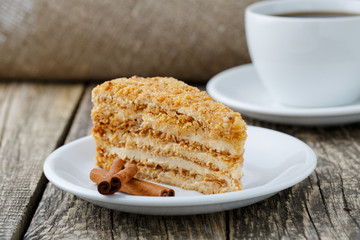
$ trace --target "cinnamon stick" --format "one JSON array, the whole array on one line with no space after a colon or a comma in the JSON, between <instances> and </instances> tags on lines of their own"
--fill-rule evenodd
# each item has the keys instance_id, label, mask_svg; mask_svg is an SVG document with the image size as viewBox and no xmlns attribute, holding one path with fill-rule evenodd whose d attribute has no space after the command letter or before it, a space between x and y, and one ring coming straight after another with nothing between
<instances>
[{"instance_id":1,"label":"cinnamon stick","mask_svg":"<svg viewBox=\"0 0 360 240\"><path fill-rule=\"evenodd\" d=\"M121 192L123 192L138 196L162 196L166 197L169 196L173 196L175 195L173 190L169 188L158 185L153 183L138 179L134 178L127 182L129 183L123 185L120 189Z\"/></svg>"},{"instance_id":2,"label":"cinnamon stick","mask_svg":"<svg viewBox=\"0 0 360 240\"><path fill-rule=\"evenodd\" d=\"M137 165L132 163L132 164L129 165L122 170L113 175L111 179L111 185L118 186L120 186L119 190L120 189L122 185L126 183L134 177L138 170Z\"/></svg>"},{"instance_id":3,"label":"cinnamon stick","mask_svg":"<svg viewBox=\"0 0 360 240\"><path fill-rule=\"evenodd\" d=\"M119 191L130 194L140 196L175 196L175 194L174 190L169 188L158 185L153 183L138 179L134 178L132 178L132 179L122 185ZM102 169L93 169L90 173L90 180L98 184L107 174L107 171Z\"/></svg>"},{"instance_id":4,"label":"cinnamon stick","mask_svg":"<svg viewBox=\"0 0 360 240\"><path fill-rule=\"evenodd\" d=\"M91 170L90 175L90 180L95 183L98 184L102 181L107 174L108 172L102 169L95 168Z\"/></svg>"},{"instance_id":5,"label":"cinnamon stick","mask_svg":"<svg viewBox=\"0 0 360 240\"><path fill-rule=\"evenodd\" d=\"M120 171L123 167L124 166L124 162L120 159L115 159L117 160L114 160L113 164L109 171L98 185L98 192L104 195L110 195L120 190L121 184L117 182L111 182L113 175Z\"/></svg>"}]
</instances>

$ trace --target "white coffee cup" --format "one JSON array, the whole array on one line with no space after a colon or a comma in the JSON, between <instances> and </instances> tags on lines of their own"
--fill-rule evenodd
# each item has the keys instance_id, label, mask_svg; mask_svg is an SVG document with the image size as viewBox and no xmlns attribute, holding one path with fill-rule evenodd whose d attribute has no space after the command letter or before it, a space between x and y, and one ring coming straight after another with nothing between
<instances>
[{"instance_id":1,"label":"white coffee cup","mask_svg":"<svg viewBox=\"0 0 360 240\"><path fill-rule=\"evenodd\" d=\"M247 7L245 17L246 34L250 55L256 70L265 86L273 98L284 104L302 107L328 107L348 104L360 98L360 16L354 16L309 18L274 16L281 14L307 12L339 12L360 14L360 1L356 0L275 0L255 3Z\"/></svg>"}]
</instances>

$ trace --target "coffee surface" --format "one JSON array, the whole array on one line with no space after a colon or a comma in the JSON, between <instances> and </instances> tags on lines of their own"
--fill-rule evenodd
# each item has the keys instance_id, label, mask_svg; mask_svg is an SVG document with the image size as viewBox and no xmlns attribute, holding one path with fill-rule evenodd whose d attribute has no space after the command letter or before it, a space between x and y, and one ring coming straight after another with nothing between
<instances>
[{"instance_id":1,"label":"coffee surface","mask_svg":"<svg viewBox=\"0 0 360 240\"><path fill-rule=\"evenodd\" d=\"M285 17L304 18L332 18L345 17L356 16L360 16L360 13L356 13L340 12L323 12L319 11L317 12L313 11L315 12L297 12L278 14L273 15L276 16Z\"/></svg>"}]
</instances>

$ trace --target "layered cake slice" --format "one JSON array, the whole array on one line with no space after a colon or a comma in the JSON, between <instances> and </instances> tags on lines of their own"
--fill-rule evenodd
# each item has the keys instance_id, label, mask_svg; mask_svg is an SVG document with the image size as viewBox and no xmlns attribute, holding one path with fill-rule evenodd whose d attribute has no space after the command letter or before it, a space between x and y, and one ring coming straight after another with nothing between
<instances>
[{"instance_id":1,"label":"layered cake slice","mask_svg":"<svg viewBox=\"0 0 360 240\"><path fill-rule=\"evenodd\" d=\"M244 147L246 136L246 125L239 113L234 112L227 107L215 101L204 92L199 90L173 78L142 78L137 76L130 78L121 78L106 82L94 88L92 94L93 105L92 118L94 124L93 133L97 147L97 165L108 170L115 159L121 158L128 164L132 162L136 163L139 170L136 176L138 178L171 185L208 194L223 193L242 189L241 183Z\"/></svg>"}]
</instances>

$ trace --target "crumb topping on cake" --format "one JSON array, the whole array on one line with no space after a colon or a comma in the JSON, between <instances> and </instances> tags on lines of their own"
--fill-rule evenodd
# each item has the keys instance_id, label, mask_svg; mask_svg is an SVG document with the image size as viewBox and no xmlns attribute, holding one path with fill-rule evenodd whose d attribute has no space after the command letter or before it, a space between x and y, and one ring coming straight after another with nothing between
<instances>
[{"instance_id":1,"label":"crumb topping on cake","mask_svg":"<svg viewBox=\"0 0 360 240\"><path fill-rule=\"evenodd\" d=\"M196 88L188 85L183 82L170 77L162 77L146 78L134 76L130 78L120 78L108 81L96 87L93 91L93 100L94 104L99 102L111 100L112 96L123 99L129 103L138 105L145 104L153 104L158 105L165 109L170 109L174 110L180 114L185 114L193 117L198 121L206 123L210 131L234 133L243 131L246 127L245 123L242 119L240 114L233 111L226 106L213 100L207 93Z\"/></svg>"}]
</instances>

